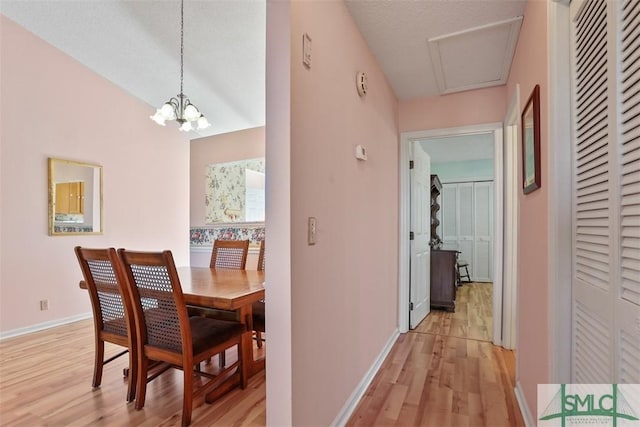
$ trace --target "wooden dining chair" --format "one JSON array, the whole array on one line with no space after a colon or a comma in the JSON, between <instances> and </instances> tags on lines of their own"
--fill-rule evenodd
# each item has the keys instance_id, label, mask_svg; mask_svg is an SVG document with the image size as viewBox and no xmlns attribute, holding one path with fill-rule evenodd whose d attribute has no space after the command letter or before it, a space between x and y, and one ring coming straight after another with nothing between
<instances>
[{"instance_id":1,"label":"wooden dining chair","mask_svg":"<svg viewBox=\"0 0 640 427\"><path fill-rule=\"evenodd\" d=\"M210 268L221 269L227 269L242 270L246 269L246 263L249 245L249 240L224 240L216 239L214 242L210 263Z\"/></svg>"},{"instance_id":2,"label":"wooden dining chair","mask_svg":"<svg viewBox=\"0 0 640 427\"><path fill-rule=\"evenodd\" d=\"M210 268L219 269L245 270L248 253L249 244L249 240L226 240L216 239L213 246L210 263ZM225 320L232 320L236 318L235 312L189 305L188 310L190 316L199 316ZM224 352L219 355L219 363L220 367L224 367L226 363L226 356Z\"/></svg>"},{"instance_id":3,"label":"wooden dining chair","mask_svg":"<svg viewBox=\"0 0 640 427\"><path fill-rule=\"evenodd\" d=\"M136 358L135 333L133 309L129 298L124 297L127 291L125 274L116 252L114 248L102 249L90 249L77 246L74 250L80 265L89 294L92 306L95 334L95 353L94 362L93 387L100 387L104 365L127 353L129 354L129 369L125 370L128 381L127 402L134 401L136 390ZM104 361L104 355L105 341L114 344L127 348Z\"/></svg>"},{"instance_id":4,"label":"wooden dining chair","mask_svg":"<svg viewBox=\"0 0 640 427\"><path fill-rule=\"evenodd\" d=\"M215 239L213 247L210 262L210 268L215 269L222 269L245 270L248 253L249 244L249 240L227 240ZM235 313L229 311L214 309L208 307L204 307L189 305L188 310L190 316L199 316L215 318L226 320L231 320L235 319ZM221 355L221 364L225 357Z\"/></svg>"},{"instance_id":5,"label":"wooden dining chair","mask_svg":"<svg viewBox=\"0 0 640 427\"><path fill-rule=\"evenodd\" d=\"M220 386L224 390L232 387L235 381L239 381L242 388L247 387L247 368L239 356L237 361L214 375L193 368L201 362L232 347L237 346L238 355L242 354L242 335L246 332L245 325L239 322L220 320L203 317L189 317L178 275L171 252L137 252L119 249L118 253L123 263L133 307L138 348L138 360L136 409L143 408L146 396L146 377L150 361L162 361L182 370L184 380L182 426L190 425L194 398L207 393ZM197 382L200 386L194 391L194 375L209 378L206 383Z\"/></svg>"},{"instance_id":6,"label":"wooden dining chair","mask_svg":"<svg viewBox=\"0 0 640 427\"><path fill-rule=\"evenodd\" d=\"M265 269L265 241L264 239L260 242L259 253L259 254L257 266L257 271L264 271Z\"/></svg>"},{"instance_id":7,"label":"wooden dining chair","mask_svg":"<svg viewBox=\"0 0 640 427\"><path fill-rule=\"evenodd\" d=\"M265 300L260 300L252 304L252 314L253 332L255 332L257 345L261 349L264 339L262 335L265 331ZM265 271L265 240L262 240L260 244L259 254L257 266L258 271Z\"/></svg>"}]
</instances>

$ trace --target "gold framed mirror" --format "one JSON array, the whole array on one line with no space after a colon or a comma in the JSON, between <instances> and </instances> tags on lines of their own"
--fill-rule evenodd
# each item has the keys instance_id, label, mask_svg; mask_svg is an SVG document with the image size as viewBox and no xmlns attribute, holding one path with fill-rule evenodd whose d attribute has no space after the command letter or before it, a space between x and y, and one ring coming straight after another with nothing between
<instances>
[{"instance_id":1,"label":"gold framed mirror","mask_svg":"<svg viewBox=\"0 0 640 427\"><path fill-rule=\"evenodd\" d=\"M102 166L94 164L54 158L48 158L48 193L49 215L49 236L69 235L103 234L102 175Z\"/></svg>"}]
</instances>

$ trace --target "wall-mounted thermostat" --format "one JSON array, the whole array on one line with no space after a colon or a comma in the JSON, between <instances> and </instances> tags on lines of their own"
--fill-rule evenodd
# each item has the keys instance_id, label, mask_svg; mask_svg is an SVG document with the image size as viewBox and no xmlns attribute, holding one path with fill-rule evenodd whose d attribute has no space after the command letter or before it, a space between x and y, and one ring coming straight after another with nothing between
<instances>
[{"instance_id":1,"label":"wall-mounted thermostat","mask_svg":"<svg viewBox=\"0 0 640 427\"><path fill-rule=\"evenodd\" d=\"M359 160L367 160L367 154L366 149L365 147L361 145L357 145L356 148L356 158Z\"/></svg>"},{"instance_id":2,"label":"wall-mounted thermostat","mask_svg":"<svg viewBox=\"0 0 640 427\"><path fill-rule=\"evenodd\" d=\"M366 94L368 89L367 84L367 76L365 72L358 72L357 74L356 83L357 87L357 91L360 97L364 97Z\"/></svg>"}]
</instances>

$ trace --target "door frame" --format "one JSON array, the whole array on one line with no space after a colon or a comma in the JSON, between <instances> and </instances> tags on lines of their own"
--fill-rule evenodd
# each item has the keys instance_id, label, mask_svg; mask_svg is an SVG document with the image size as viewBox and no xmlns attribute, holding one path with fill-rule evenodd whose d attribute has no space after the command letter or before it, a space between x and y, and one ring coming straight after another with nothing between
<instances>
[{"instance_id":1,"label":"door frame","mask_svg":"<svg viewBox=\"0 0 640 427\"><path fill-rule=\"evenodd\" d=\"M410 271L409 267L410 255L409 237L410 227L410 217L409 166L411 142L422 139L493 132L494 136L494 269L493 304L493 343L499 345L501 340L502 310L503 227L503 122L485 124L401 133L400 138L399 169L399 219L398 314L398 328L401 333L409 331L409 299Z\"/></svg>"},{"instance_id":2,"label":"door frame","mask_svg":"<svg viewBox=\"0 0 640 427\"><path fill-rule=\"evenodd\" d=\"M547 112L549 142L547 182L556 184L548 187L549 224L548 243L548 279L549 283L548 304L549 338L548 354L550 365L550 383L571 383L571 349L573 333L572 326L572 286L566 286L572 283L572 260L573 254L572 231L572 184L572 163L571 144L567 143L571 138L571 107L570 103L571 87L570 66L567 60L571 56L570 43L570 19L569 0L555 0L549 3L549 35L547 39L549 55L548 107Z\"/></svg>"},{"instance_id":3,"label":"door frame","mask_svg":"<svg viewBox=\"0 0 640 427\"><path fill-rule=\"evenodd\" d=\"M517 349L518 307L517 301L518 283L518 241L519 219L519 196L520 182L518 172L520 149L520 87L517 83L504 121L505 181L513 184L509 187L505 184L504 193L505 210L504 244L504 285L503 290L504 302L502 332L502 346L507 349ZM514 127L516 131L514 136L513 131Z\"/></svg>"}]
</instances>

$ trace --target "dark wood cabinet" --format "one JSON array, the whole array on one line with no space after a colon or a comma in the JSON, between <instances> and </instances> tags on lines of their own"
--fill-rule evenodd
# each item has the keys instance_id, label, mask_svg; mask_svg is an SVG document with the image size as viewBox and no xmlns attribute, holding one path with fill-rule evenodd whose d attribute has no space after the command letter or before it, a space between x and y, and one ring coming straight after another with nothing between
<instances>
[{"instance_id":1,"label":"dark wood cabinet","mask_svg":"<svg viewBox=\"0 0 640 427\"><path fill-rule=\"evenodd\" d=\"M439 201L442 188L442 185L437 175L430 175L431 182L430 189L431 196L430 205L431 203L430 236L430 245L432 249L440 249L442 240L436 232L440 223L438 219L437 214L440 209Z\"/></svg>"},{"instance_id":2,"label":"dark wood cabinet","mask_svg":"<svg viewBox=\"0 0 640 427\"><path fill-rule=\"evenodd\" d=\"M443 308L451 311L455 311L456 284L456 261L457 251L453 250L432 250L430 260L430 304L432 308Z\"/></svg>"}]
</instances>

